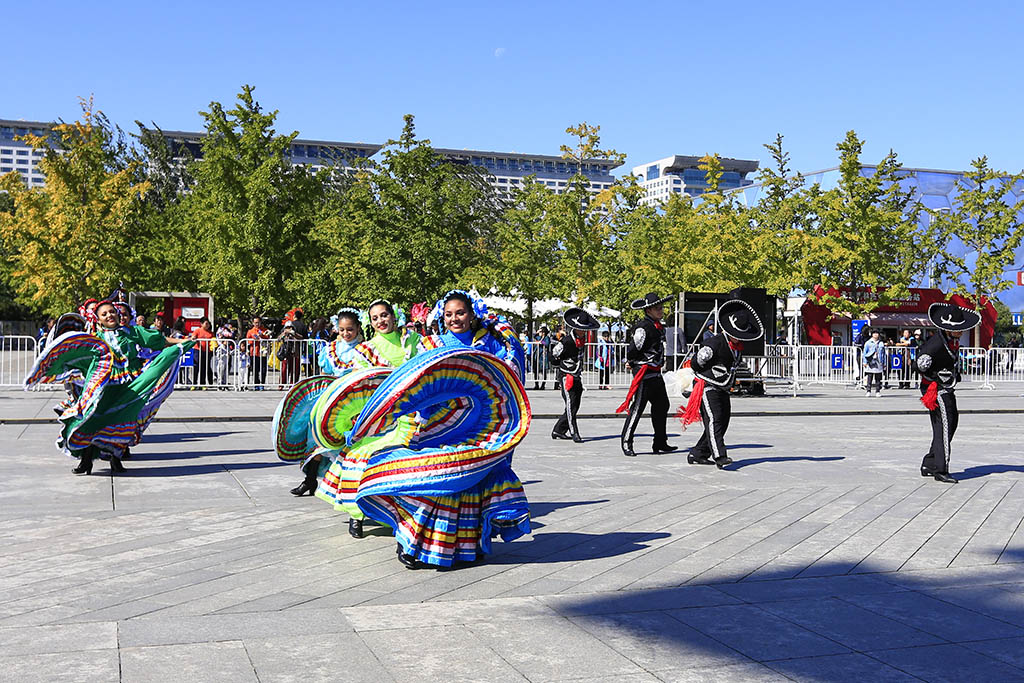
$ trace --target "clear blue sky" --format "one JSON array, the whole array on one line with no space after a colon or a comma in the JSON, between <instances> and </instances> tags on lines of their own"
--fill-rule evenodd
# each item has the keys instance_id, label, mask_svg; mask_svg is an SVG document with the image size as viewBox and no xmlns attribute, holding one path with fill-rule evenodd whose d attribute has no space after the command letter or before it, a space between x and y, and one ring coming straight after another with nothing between
<instances>
[{"instance_id":1,"label":"clear blue sky","mask_svg":"<svg viewBox=\"0 0 1024 683\"><path fill-rule=\"evenodd\" d=\"M1024 3L1014 2L664 2L351 2L192 2L8 3L2 14L5 67L0 83L0 118L43 120L76 118L78 96L95 95L97 105L127 130L136 118L169 129L200 130L200 111L212 100L230 103L243 83L253 84L261 104L280 111L279 130L317 139L381 142L399 133L403 113L416 114L418 132L437 146L557 154L567 126L583 120L601 125L605 145L629 154L627 166L675 154L717 153L723 156L766 159L761 145L783 132L797 171L835 166L835 143L852 127L867 141L865 161L875 162L892 147L908 167L962 169L983 153L1001 170L1018 171L1024 166Z\"/></svg>"}]
</instances>

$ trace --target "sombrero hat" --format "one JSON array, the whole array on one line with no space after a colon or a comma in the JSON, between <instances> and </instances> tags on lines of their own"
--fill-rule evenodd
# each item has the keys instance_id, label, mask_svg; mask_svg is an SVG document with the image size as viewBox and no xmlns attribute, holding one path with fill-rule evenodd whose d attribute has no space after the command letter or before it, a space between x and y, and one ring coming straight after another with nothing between
<instances>
[{"instance_id":1,"label":"sombrero hat","mask_svg":"<svg viewBox=\"0 0 1024 683\"><path fill-rule=\"evenodd\" d=\"M972 329L981 323L981 315L974 310L949 303L934 303L929 306L928 317L932 324L939 329L952 332L965 331Z\"/></svg>"},{"instance_id":2,"label":"sombrero hat","mask_svg":"<svg viewBox=\"0 0 1024 683\"><path fill-rule=\"evenodd\" d=\"M599 329L600 325L599 321L582 308L574 307L566 310L562 317L566 326L573 329L584 331L593 331Z\"/></svg>"},{"instance_id":3,"label":"sombrero hat","mask_svg":"<svg viewBox=\"0 0 1024 683\"><path fill-rule=\"evenodd\" d=\"M631 309L636 310L640 310L652 307L670 300L674 297L672 296L661 297L654 293L647 293L644 297L634 300L630 305Z\"/></svg>"},{"instance_id":4,"label":"sombrero hat","mask_svg":"<svg viewBox=\"0 0 1024 683\"><path fill-rule=\"evenodd\" d=\"M718 317L720 329L728 336L741 341L753 341L760 338L764 332L764 328L755 311L747 302L737 299L726 302L719 306Z\"/></svg>"}]
</instances>

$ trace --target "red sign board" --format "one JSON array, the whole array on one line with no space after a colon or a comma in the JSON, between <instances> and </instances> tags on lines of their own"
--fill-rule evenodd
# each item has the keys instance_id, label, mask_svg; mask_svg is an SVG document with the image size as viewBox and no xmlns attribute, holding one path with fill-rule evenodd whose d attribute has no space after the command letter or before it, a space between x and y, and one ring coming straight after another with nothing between
<instances>
[{"instance_id":1,"label":"red sign board","mask_svg":"<svg viewBox=\"0 0 1024 683\"><path fill-rule=\"evenodd\" d=\"M1017 276L1017 285L1020 286L1024 286L1024 271L1018 271Z\"/></svg>"}]
</instances>

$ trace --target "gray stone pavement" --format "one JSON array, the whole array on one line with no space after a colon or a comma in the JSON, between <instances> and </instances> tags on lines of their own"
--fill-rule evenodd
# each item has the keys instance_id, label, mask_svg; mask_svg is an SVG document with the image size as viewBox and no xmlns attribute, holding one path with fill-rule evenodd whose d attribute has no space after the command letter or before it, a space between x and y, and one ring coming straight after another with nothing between
<instances>
[{"instance_id":1,"label":"gray stone pavement","mask_svg":"<svg viewBox=\"0 0 1024 683\"><path fill-rule=\"evenodd\" d=\"M737 399L736 410L753 413L795 403L844 415L737 418L728 433L734 462L728 471L685 464L685 449L697 440L699 428L672 437L682 453L654 456L642 422L637 459L622 458L616 445L621 420L584 419L585 445L550 441L551 419L538 418L513 462L531 500L533 536L503 545L484 563L454 571L406 570L394 559L394 543L383 527L356 541L345 533L344 518L317 499L287 494L301 477L296 467L277 462L269 444L268 423L256 421L164 422L154 423L123 476L110 477L104 463L89 478L70 475L73 462L53 449L56 423L0 425L0 681L462 681L1024 680L1024 450L1020 414L965 414L954 442L955 487L918 477L916 468L929 436L926 414L909 391L870 400L851 390L823 390L813 397ZM270 411L280 395L227 396L218 392L180 392L166 405L161 417L257 417ZM54 396L0 392L0 419L44 414ZM962 407L1020 407L1024 400L1010 390L961 392ZM622 392L587 392L593 414L622 399ZM553 393L532 396L538 414L557 410ZM914 414L868 415L854 412L866 403Z\"/></svg>"}]
</instances>

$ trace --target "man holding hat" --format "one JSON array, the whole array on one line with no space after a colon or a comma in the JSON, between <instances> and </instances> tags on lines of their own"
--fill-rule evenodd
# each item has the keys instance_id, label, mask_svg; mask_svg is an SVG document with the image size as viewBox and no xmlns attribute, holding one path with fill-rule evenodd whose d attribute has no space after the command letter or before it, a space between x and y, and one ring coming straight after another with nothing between
<instances>
[{"instance_id":1,"label":"man holding hat","mask_svg":"<svg viewBox=\"0 0 1024 683\"><path fill-rule=\"evenodd\" d=\"M653 449L655 453L667 453L675 451L677 447L668 445L666 429L669 402L662 372L665 359L665 331L661 321L664 313L664 302L673 297L660 297L652 292L630 304L633 310L643 310L645 316L629 331L626 359L634 374L626 399L615 412L629 411L621 435L621 448L625 456L634 457L633 438L638 423L647 404L651 405L651 420L654 432Z\"/></svg>"},{"instance_id":2,"label":"man holding hat","mask_svg":"<svg viewBox=\"0 0 1024 683\"><path fill-rule=\"evenodd\" d=\"M564 403L564 410L555 425L552 434L552 439L571 439L576 443L583 443L577 424L577 416L583 389L581 378L585 355L584 351L587 332L599 329L599 322L591 315L581 308L570 308L562 315L567 333L559 340L552 344L549 355L556 367L556 380L559 385Z\"/></svg>"},{"instance_id":3,"label":"man holding hat","mask_svg":"<svg viewBox=\"0 0 1024 683\"><path fill-rule=\"evenodd\" d=\"M921 379L922 403L929 409L932 432L931 447L923 459L920 471L922 476L946 483L957 483L956 479L949 475L948 469L951 453L951 442L958 425L958 411L955 393L955 388L960 376L959 365L959 339L962 333L980 325L981 317L976 311L948 303L933 303L928 310L929 321L939 330L927 339L918 349L916 363Z\"/></svg>"},{"instance_id":4,"label":"man holding hat","mask_svg":"<svg viewBox=\"0 0 1024 683\"><path fill-rule=\"evenodd\" d=\"M684 428L699 419L703 422L704 432L687 457L689 464L712 464L712 458L715 465L720 469L733 462L728 456L724 439L731 418L731 404L730 391L734 383L736 370L741 360L743 342L755 341L764 334L763 326L753 308L743 300L735 299L726 302L718 307L718 327L720 333L702 342L691 365L695 375L694 386L682 415Z\"/></svg>"}]
</instances>

